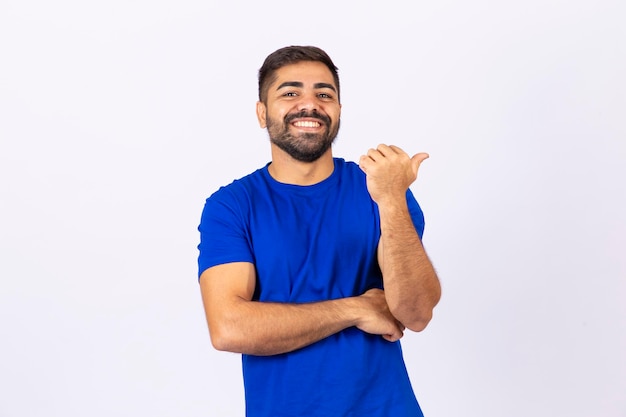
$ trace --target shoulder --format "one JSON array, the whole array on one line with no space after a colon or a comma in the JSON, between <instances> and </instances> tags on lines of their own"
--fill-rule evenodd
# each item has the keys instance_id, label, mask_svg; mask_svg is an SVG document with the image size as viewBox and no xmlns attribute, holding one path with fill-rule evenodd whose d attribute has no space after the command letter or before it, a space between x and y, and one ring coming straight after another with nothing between
<instances>
[{"instance_id":1,"label":"shoulder","mask_svg":"<svg viewBox=\"0 0 626 417\"><path fill-rule=\"evenodd\" d=\"M245 198L252 193L259 192L264 188L263 184L266 182L264 176L264 170L267 168L261 168L243 177L234 180L229 184L222 186L210 195L207 201L222 201L235 200Z\"/></svg>"},{"instance_id":2,"label":"shoulder","mask_svg":"<svg viewBox=\"0 0 626 417\"><path fill-rule=\"evenodd\" d=\"M222 218L226 216L245 217L250 212L254 200L261 194L267 193L267 186L263 184L267 181L265 181L263 172L264 168L261 168L228 184L221 187L210 195L205 202L202 217L204 222L210 217Z\"/></svg>"},{"instance_id":3,"label":"shoulder","mask_svg":"<svg viewBox=\"0 0 626 417\"><path fill-rule=\"evenodd\" d=\"M361 171L357 163L356 163L352 161L346 160L343 158L335 157L334 160L335 167L338 168L346 170L350 172L352 172Z\"/></svg>"},{"instance_id":4,"label":"shoulder","mask_svg":"<svg viewBox=\"0 0 626 417\"><path fill-rule=\"evenodd\" d=\"M335 168L338 172L340 177L343 179L348 179L358 181L365 181L365 174L360 168L358 164L352 161L347 161L342 158L334 158L335 164Z\"/></svg>"}]
</instances>

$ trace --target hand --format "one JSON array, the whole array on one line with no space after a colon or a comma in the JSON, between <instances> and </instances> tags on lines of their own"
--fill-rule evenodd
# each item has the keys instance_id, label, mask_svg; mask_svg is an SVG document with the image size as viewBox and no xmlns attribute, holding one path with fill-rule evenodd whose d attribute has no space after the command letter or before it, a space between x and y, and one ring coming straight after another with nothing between
<instances>
[{"instance_id":1,"label":"hand","mask_svg":"<svg viewBox=\"0 0 626 417\"><path fill-rule=\"evenodd\" d=\"M365 309L356 327L367 333L380 335L385 339L391 342L395 342L403 336L404 326L399 322L395 318L390 312L385 298L384 291L377 289L370 289L358 298L363 302Z\"/></svg>"},{"instance_id":2,"label":"hand","mask_svg":"<svg viewBox=\"0 0 626 417\"><path fill-rule=\"evenodd\" d=\"M405 152L397 146L381 144L375 149L370 149L367 154L360 157L359 166L366 174L367 185L368 191L375 202L379 204L384 202L389 199L404 199L407 190L417 177L419 167L422 162L430 156L426 153L419 153L411 157Z\"/></svg>"}]
</instances>

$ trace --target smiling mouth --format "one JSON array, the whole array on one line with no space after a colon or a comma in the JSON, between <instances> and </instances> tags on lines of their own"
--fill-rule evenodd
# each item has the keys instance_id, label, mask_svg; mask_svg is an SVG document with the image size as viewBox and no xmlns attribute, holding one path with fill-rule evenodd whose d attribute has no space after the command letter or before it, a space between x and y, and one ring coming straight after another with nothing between
<instances>
[{"instance_id":1,"label":"smiling mouth","mask_svg":"<svg viewBox=\"0 0 626 417\"><path fill-rule=\"evenodd\" d=\"M316 128L321 126L320 122L314 121L297 121L292 124L296 127L307 128Z\"/></svg>"}]
</instances>

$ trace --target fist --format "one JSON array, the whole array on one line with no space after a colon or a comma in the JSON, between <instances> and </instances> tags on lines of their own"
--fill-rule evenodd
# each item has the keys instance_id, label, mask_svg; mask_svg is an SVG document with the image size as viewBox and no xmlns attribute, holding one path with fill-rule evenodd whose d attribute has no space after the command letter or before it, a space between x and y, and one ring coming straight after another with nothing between
<instances>
[{"instance_id":1,"label":"fist","mask_svg":"<svg viewBox=\"0 0 626 417\"><path fill-rule=\"evenodd\" d=\"M430 156L426 153L417 153L411 157L398 146L381 144L375 149L370 149L367 154L360 157L359 164L360 168L365 172L366 176L368 190L373 200L379 204L383 203L389 199L404 199L407 190L417 177L418 171L421 163Z\"/></svg>"},{"instance_id":2,"label":"fist","mask_svg":"<svg viewBox=\"0 0 626 417\"><path fill-rule=\"evenodd\" d=\"M395 318L391 313L388 307L383 290L377 289L371 289L358 297L363 304L363 309L357 328L367 333L379 335L390 342L394 342L402 338L405 327L399 322Z\"/></svg>"}]
</instances>

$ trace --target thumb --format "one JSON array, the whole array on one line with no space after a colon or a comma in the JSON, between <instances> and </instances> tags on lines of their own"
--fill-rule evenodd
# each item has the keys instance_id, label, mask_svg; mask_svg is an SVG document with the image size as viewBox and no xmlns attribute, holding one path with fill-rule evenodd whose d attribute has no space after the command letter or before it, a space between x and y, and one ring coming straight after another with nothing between
<instances>
[{"instance_id":1,"label":"thumb","mask_svg":"<svg viewBox=\"0 0 626 417\"><path fill-rule=\"evenodd\" d=\"M417 173L419 168L422 162L428 158L429 158L429 153L425 153L421 152L423 153L418 153L414 155L411 159L412 166L414 173L418 174Z\"/></svg>"}]
</instances>

